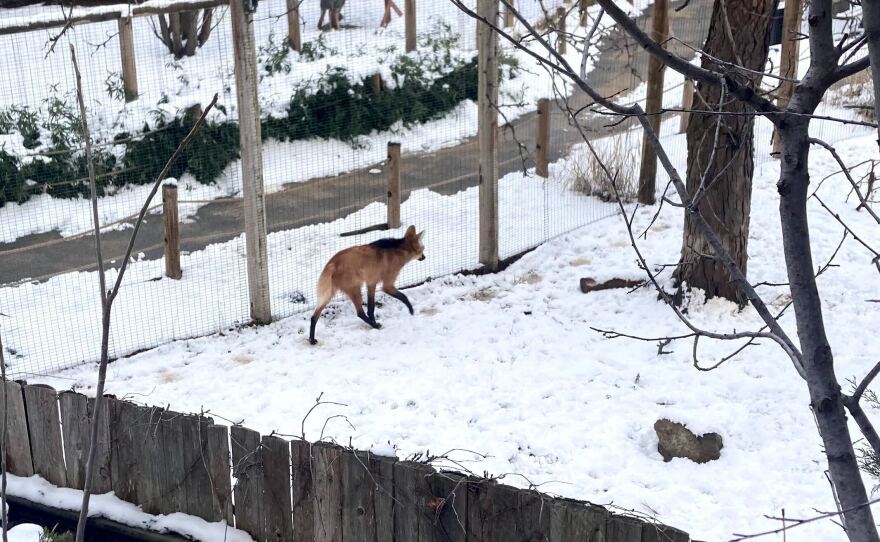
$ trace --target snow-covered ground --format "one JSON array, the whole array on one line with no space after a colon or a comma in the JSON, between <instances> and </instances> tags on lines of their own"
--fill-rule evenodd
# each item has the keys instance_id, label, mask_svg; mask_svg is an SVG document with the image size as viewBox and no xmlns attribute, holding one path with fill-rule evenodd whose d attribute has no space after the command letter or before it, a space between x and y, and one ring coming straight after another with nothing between
<instances>
[{"instance_id":1,"label":"snow-covered ground","mask_svg":"<svg viewBox=\"0 0 880 542\"><path fill-rule=\"evenodd\" d=\"M324 408L305 425L308 438L317 439L327 416L344 413L353 426L338 418L327 424L325 436L363 448L391 443L402 457L421 451L471 450L488 455L484 460L461 451L452 454L478 472L515 473L504 480L514 484L540 483L543 490L656 514L659 520L686 530L699 540L727 540L733 534L779 526L763 517L785 511L792 518L835 507L823 472L825 465L804 386L783 354L772 343L753 347L712 373L698 372L692 365L690 344L674 343L660 356L655 342L605 339L590 326L655 337L680 333L684 329L651 290L616 290L584 295L578 291L579 278L641 277L618 218L594 223L542 245L499 275L442 277L407 292L417 311L411 317L400 303L380 295L382 331L370 330L355 317L347 301L336 300L318 326L318 347L307 345L307 312L269 325L168 344L110 365L108 392L185 411L207 410L265 432L294 430L318 396L348 405ZM869 256L859 244L848 239L834 262L838 265L819 278L828 329L840 379L864 374L875 361L867 348L876 336L870 322L877 307L866 300L880 298L880 286ZM779 164L769 161L756 169L753 194L749 273L752 281L785 282L775 188ZM716 431L725 438L721 460L699 466L682 459L664 463L656 450L653 422L662 416L681 421L697 432ZM704 303L697 292L689 302L689 316L698 323L721 332L761 327L754 313L718 299ZM653 266L676 261L681 244L680 211L667 206L641 246ZM849 187L839 174L822 184L821 197L870 244L880 245L880 229L846 197ZM843 230L820 206L809 204L815 265L825 263L839 242ZM94 368L85 366L37 380L63 388L94 389ZM826 520L790 531L788 540L836 540L844 537L838 527ZM837 144L843 159L853 164L877 152L872 135ZM426 262L411 265L410 276L436 261L448 241L443 230L428 231ZM812 155L811 172L816 181L837 170L831 158L817 149ZM700 349L700 362L710 365L736 346L706 343ZM784 288L762 287L760 292L777 310L788 300ZM656 209L643 207L634 213L638 229L646 226ZM793 334L793 316L790 312L781 322Z\"/></svg>"},{"instance_id":2,"label":"snow-covered ground","mask_svg":"<svg viewBox=\"0 0 880 542\"><path fill-rule=\"evenodd\" d=\"M252 542L252 537L243 531L227 525L225 521L211 523L197 517L180 513L164 515L153 515L145 513L137 506L119 499L111 493L100 495L93 495L90 500L89 517L101 517L134 527L162 533L176 533L203 542L225 541L230 542ZM82 502L82 491L57 487L38 476L22 477L8 474L8 494L57 509L66 510L79 510ZM10 542L39 542L43 528L32 524L21 524L10 530Z\"/></svg>"}]
</instances>

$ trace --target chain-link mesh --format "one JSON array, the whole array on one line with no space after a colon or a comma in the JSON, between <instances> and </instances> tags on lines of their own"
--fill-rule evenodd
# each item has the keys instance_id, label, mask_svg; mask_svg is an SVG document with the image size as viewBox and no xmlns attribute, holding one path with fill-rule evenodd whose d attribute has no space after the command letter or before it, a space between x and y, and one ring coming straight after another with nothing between
<instances>
[{"instance_id":1,"label":"chain-link mesh","mask_svg":"<svg viewBox=\"0 0 880 542\"><path fill-rule=\"evenodd\" d=\"M229 7L219 2L214 8L134 16L126 26L130 7L67 8L44 6L0 10L0 67L7 76L0 79L0 309L7 361L15 378L97 360L100 346L100 305L86 161L69 48L73 44L80 64L98 187L102 245L110 284L114 282L135 218L160 170L216 92L219 101L186 153L168 175L177 183L182 278L166 277L162 191L153 199L113 312L111 355L122 356L178 338L210 334L250 321L249 311L233 34ZM409 224L426 231L427 259L405 267L398 285L414 285L428 278L479 267L476 22L446 0L419 0L392 4L387 28L383 2L353 0L342 7L338 30L317 28L323 7L337 7L337 1L262 0L253 13L268 242L269 291L273 318L307 314L315 303L315 280L331 254L345 247L401 234ZM552 75L502 37L499 41L499 256L504 259L617 211L571 118L574 113L605 162L615 167L627 192L635 192L641 155L641 132L632 120L621 122L596 112L585 95L559 76ZM594 36L587 65L590 84L624 103L644 100L647 55L605 17ZM555 46L564 20L568 61L579 67L584 41L598 14L598 7L550 0L516 2L521 15ZM711 15L710 0L691 0L681 12L672 12L672 49L688 57L703 43ZM549 177L535 175L538 100L549 99ZM388 228L389 177L389 144L400 144L400 226ZM679 113L666 113L660 133L670 155L685 156ZM681 106L683 78L667 69L665 108ZM769 160L769 130L757 129L756 163ZM816 123L833 142L861 130ZM505 32L517 40L528 33L521 22L504 20ZM639 2L632 11L642 29L649 27L649 11ZM407 39L406 11L415 6L415 29ZM60 24L50 28L32 29L51 18ZM540 52L542 44L526 39L529 48ZM668 182L661 169L658 187Z\"/></svg>"}]
</instances>

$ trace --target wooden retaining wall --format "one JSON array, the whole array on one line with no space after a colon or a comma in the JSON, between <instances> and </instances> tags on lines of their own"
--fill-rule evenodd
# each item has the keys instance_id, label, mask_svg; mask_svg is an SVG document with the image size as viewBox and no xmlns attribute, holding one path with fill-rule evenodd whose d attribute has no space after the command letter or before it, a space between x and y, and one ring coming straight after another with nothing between
<instances>
[{"instance_id":1,"label":"wooden retaining wall","mask_svg":"<svg viewBox=\"0 0 880 542\"><path fill-rule=\"evenodd\" d=\"M151 514L181 512L212 521L224 520L249 533L258 541L380 542L689 542L689 536L680 530L613 513L603 507L572 500L555 498L455 472L440 472L426 464L383 457L330 444L287 440L243 427L215 424L211 418L138 405L109 396L99 432L99 465L94 482L94 493L113 491L119 498L138 505ZM10 473L22 476L38 474L57 486L82 489L93 399L74 392L57 392L49 386L6 382L9 416L7 458Z\"/></svg>"}]
</instances>

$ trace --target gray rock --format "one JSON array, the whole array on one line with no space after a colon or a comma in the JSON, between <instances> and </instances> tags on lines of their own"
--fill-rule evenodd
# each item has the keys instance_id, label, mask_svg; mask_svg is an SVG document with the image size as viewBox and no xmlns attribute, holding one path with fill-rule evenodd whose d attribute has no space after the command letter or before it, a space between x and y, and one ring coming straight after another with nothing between
<instances>
[{"instance_id":1,"label":"gray rock","mask_svg":"<svg viewBox=\"0 0 880 542\"><path fill-rule=\"evenodd\" d=\"M663 457L665 462L669 462L675 457L687 458L697 463L705 463L719 458L723 443L722 437L716 433L708 433L697 436L682 424L665 419L661 419L654 423L654 428L659 440L658 445L658 451Z\"/></svg>"}]
</instances>

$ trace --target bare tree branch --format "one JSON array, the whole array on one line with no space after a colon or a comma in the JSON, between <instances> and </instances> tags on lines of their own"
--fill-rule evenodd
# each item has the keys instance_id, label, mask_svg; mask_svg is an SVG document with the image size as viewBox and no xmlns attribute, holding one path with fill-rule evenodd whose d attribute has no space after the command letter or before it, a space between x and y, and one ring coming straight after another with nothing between
<instances>
[{"instance_id":1,"label":"bare tree branch","mask_svg":"<svg viewBox=\"0 0 880 542\"><path fill-rule=\"evenodd\" d=\"M860 202L860 208L865 208L878 224L880 224L880 217L875 213L862 194L857 184L852 177L849 169L845 164L833 146L817 138L810 138L809 142L813 144L819 145L829 151L837 162L845 176L853 188Z\"/></svg>"},{"instance_id":2,"label":"bare tree branch","mask_svg":"<svg viewBox=\"0 0 880 542\"><path fill-rule=\"evenodd\" d=\"M84 542L88 510L91 493L91 484L94 473L99 422L102 415L107 366L109 361L109 339L112 305L121 285L139 229L152 200L169 170L181 155L203 124L208 113L212 110L218 99L216 94L186 137L182 141L157 178L149 195L143 205L135 225L113 289L109 292L106 287L106 278L101 248L96 179L93 162L91 140L84 100L81 76L74 47L71 43L70 52L75 74L76 91L80 114L81 129L85 144L90 186L92 213L101 300L102 320L101 353L93 416L91 421L89 447L85 467L85 477L82 502L77 527L76 542Z\"/></svg>"}]
</instances>

